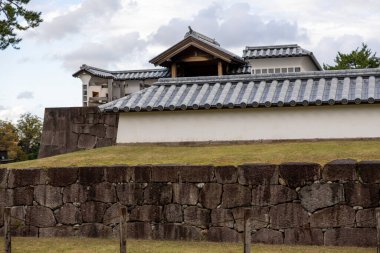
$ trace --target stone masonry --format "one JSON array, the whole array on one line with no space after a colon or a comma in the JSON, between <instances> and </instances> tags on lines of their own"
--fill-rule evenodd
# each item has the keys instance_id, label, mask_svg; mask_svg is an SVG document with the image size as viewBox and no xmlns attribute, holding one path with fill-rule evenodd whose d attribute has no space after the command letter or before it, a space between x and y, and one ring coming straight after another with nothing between
<instances>
[{"instance_id":1,"label":"stone masonry","mask_svg":"<svg viewBox=\"0 0 380 253\"><path fill-rule=\"evenodd\" d=\"M68 108L46 108L45 111L43 127L39 157L41 158L75 151L83 149L89 149L114 145L116 141L118 122L118 113L101 113L97 107L70 107Z\"/></svg>"},{"instance_id":2,"label":"stone masonry","mask_svg":"<svg viewBox=\"0 0 380 253\"><path fill-rule=\"evenodd\" d=\"M190 166L168 165L144 166L73 167L42 169L0 169L0 217L5 207L11 207L13 234L19 236L61 236L116 237L118 232L119 211L122 206L128 209L128 237L139 239L178 240L205 240L219 242L242 242L244 212L248 209L252 216L252 243L356 246L376 246L376 234L375 208L379 207L380 173L380 162L344 160L330 162L323 167L312 163L288 163L279 165L261 164L247 164L239 166ZM3 220L0 218L0 232L2 233Z\"/></svg>"}]
</instances>

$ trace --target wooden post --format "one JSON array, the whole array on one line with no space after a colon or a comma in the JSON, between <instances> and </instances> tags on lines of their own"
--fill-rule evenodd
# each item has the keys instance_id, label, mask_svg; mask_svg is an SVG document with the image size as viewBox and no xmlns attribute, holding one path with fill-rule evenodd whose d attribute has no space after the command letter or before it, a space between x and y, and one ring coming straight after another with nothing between
<instances>
[{"instance_id":1,"label":"wooden post","mask_svg":"<svg viewBox=\"0 0 380 253\"><path fill-rule=\"evenodd\" d=\"M377 229L377 253L380 253L380 208L376 208L376 213Z\"/></svg>"},{"instance_id":2,"label":"wooden post","mask_svg":"<svg viewBox=\"0 0 380 253\"><path fill-rule=\"evenodd\" d=\"M172 63L171 68L171 77L173 78L177 77L177 68L176 63Z\"/></svg>"},{"instance_id":3,"label":"wooden post","mask_svg":"<svg viewBox=\"0 0 380 253\"><path fill-rule=\"evenodd\" d=\"M8 207L4 209L4 224L5 248L5 253L11 253L11 208Z\"/></svg>"},{"instance_id":4,"label":"wooden post","mask_svg":"<svg viewBox=\"0 0 380 253\"><path fill-rule=\"evenodd\" d=\"M223 74L222 62L220 59L218 62L218 76L222 76Z\"/></svg>"},{"instance_id":5,"label":"wooden post","mask_svg":"<svg viewBox=\"0 0 380 253\"><path fill-rule=\"evenodd\" d=\"M249 209L245 209L247 210L244 210L244 253L251 253L251 229L250 214L251 214Z\"/></svg>"},{"instance_id":6,"label":"wooden post","mask_svg":"<svg viewBox=\"0 0 380 253\"><path fill-rule=\"evenodd\" d=\"M127 209L124 207L123 206L120 210L120 222L119 226L120 236L120 253L126 253L127 251L126 247L127 229Z\"/></svg>"},{"instance_id":7,"label":"wooden post","mask_svg":"<svg viewBox=\"0 0 380 253\"><path fill-rule=\"evenodd\" d=\"M113 99L113 79L108 79L108 102L111 102Z\"/></svg>"}]
</instances>

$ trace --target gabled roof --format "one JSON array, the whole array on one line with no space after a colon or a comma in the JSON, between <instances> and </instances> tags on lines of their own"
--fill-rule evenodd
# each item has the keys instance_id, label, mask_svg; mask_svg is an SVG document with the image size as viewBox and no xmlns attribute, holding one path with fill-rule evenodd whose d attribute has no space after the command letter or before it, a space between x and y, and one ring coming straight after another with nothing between
<instances>
[{"instance_id":1,"label":"gabled roof","mask_svg":"<svg viewBox=\"0 0 380 253\"><path fill-rule=\"evenodd\" d=\"M231 108L296 106L304 106L311 105L315 106L341 104L380 103L380 69L362 69L360 70L330 71L323 71L262 75L235 75L216 77L169 78L161 79L153 86L98 107L103 111L128 112L174 110L216 109Z\"/></svg>"},{"instance_id":2,"label":"gabled roof","mask_svg":"<svg viewBox=\"0 0 380 253\"><path fill-rule=\"evenodd\" d=\"M300 47L299 45L295 44L290 44L286 45L263 46L256 46L252 47L248 46L243 50L243 59L254 59L271 58L294 57L309 56L315 65L320 71L322 68L317 60L313 54L313 53Z\"/></svg>"},{"instance_id":3,"label":"gabled roof","mask_svg":"<svg viewBox=\"0 0 380 253\"><path fill-rule=\"evenodd\" d=\"M160 54L149 61L151 63L155 65L160 65L174 56L191 46L197 47L198 48L225 61L230 62L245 64L244 59L237 55L221 47L219 43L214 39L212 39L204 35L193 30L189 26L189 31L185 34L184 39L174 45Z\"/></svg>"},{"instance_id":4,"label":"gabled roof","mask_svg":"<svg viewBox=\"0 0 380 253\"><path fill-rule=\"evenodd\" d=\"M169 71L165 68L159 69L148 69L136 70L114 71L110 71L86 65L82 65L78 71L73 74L74 77L78 77L82 73L87 73L91 75L103 78L107 78L117 80L136 80L155 79L167 77L171 77Z\"/></svg>"}]
</instances>

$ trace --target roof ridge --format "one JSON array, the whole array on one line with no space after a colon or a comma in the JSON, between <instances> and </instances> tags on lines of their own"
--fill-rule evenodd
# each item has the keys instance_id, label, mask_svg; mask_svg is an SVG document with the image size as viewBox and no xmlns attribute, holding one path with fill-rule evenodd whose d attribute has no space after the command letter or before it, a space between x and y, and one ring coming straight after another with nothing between
<instances>
[{"instance_id":1,"label":"roof ridge","mask_svg":"<svg viewBox=\"0 0 380 253\"><path fill-rule=\"evenodd\" d=\"M262 49L264 48L269 49L276 48L293 47L297 47L303 49L302 47L301 47L297 44L282 44L278 45L270 45L254 46L246 46L245 50L250 49Z\"/></svg>"},{"instance_id":2,"label":"roof ridge","mask_svg":"<svg viewBox=\"0 0 380 253\"><path fill-rule=\"evenodd\" d=\"M169 69L165 68L154 68L146 69L124 70L120 70L112 71L95 67L88 65L84 64L79 68L82 70L86 70L90 69L107 72L110 74L121 73L121 72L126 73L139 72L156 71L166 71Z\"/></svg>"},{"instance_id":3,"label":"roof ridge","mask_svg":"<svg viewBox=\"0 0 380 253\"><path fill-rule=\"evenodd\" d=\"M184 38L186 38L190 36L199 38L209 42L216 45L220 47L220 45L216 40L215 38L213 39L201 33L195 31L190 27L192 26L188 26L189 30L185 35Z\"/></svg>"},{"instance_id":4,"label":"roof ridge","mask_svg":"<svg viewBox=\"0 0 380 253\"><path fill-rule=\"evenodd\" d=\"M301 72L287 73L261 74L240 74L236 75L216 76L189 77L165 78L161 78L153 85L171 85L176 84L181 85L187 83L206 83L229 82L236 82L249 80L252 81L258 80L287 79L310 79L318 77L321 78L339 78L353 76L359 76L380 75L380 68L373 68L371 69L361 69L339 70L312 71Z\"/></svg>"}]
</instances>

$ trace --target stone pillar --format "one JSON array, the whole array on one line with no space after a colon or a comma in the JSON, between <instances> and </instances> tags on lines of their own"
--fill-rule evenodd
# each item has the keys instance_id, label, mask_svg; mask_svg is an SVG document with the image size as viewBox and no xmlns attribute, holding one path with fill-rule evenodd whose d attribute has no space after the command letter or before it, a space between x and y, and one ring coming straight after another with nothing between
<instances>
[{"instance_id":1,"label":"stone pillar","mask_svg":"<svg viewBox=\"0 0 380 253\"><path fill-rule=\"evenodd\" d=\"M81 79L82 83L82 98L83 106L88 106L89 100L89 95L88 93L91 76L87 74L82 74L78 77Z\"/></svg>"}]
</instances>

